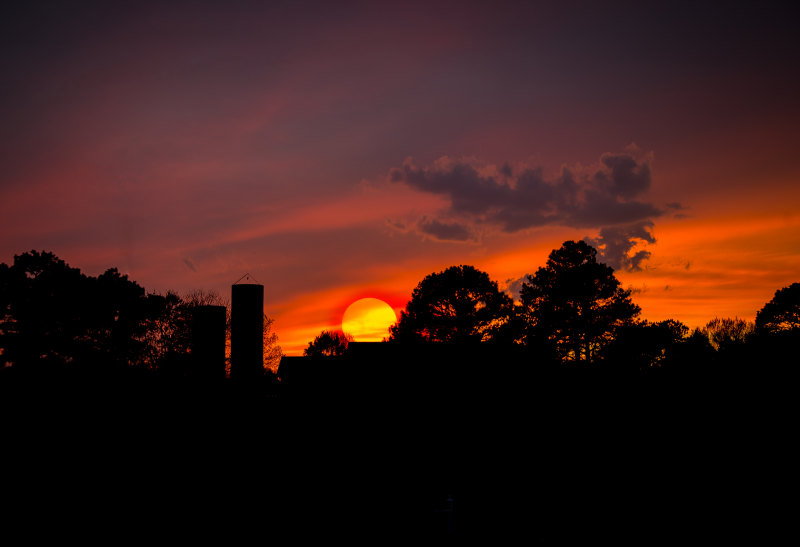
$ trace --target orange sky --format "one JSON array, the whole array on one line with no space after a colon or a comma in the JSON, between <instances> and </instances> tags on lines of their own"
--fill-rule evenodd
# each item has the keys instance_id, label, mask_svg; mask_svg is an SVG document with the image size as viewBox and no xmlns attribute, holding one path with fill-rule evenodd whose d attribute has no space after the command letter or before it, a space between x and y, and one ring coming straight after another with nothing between
<instances>
[{"instance_id":1,"label":"orange sky","mask_svg":"<svg viewBox=\"0 0 800 547\"><path fill-rule=\"evenodd\" d=\"M800 270L800 253L791 250L800 248L800 213L777 216L766 213L758 216L721 218L708 220L682 219L658 225L658 241L653 247L654 257L644 271L617 275L625 287L634 289L633 299L642 309L642 318L654 321L672 318L681 320L691 327L701 326L715 317L737 317L754 320L756 312L771 298L776 290L797 281ZM321 329L340 329L339 314L328 315L331 310L340 310L355 299L367 296L381 297L385 293L399 295L393 304L398 314L404 304L399 296L406 293L407 297L423 276L459 262L456 260L426 269L422 265L382 279L374 293L350 287L309 294L275 307L278 313L285 309L285 315L278 315L278 327L282 346L287 353L299 354ZM565 233L544 238L542 243L498 253L464 253L472 259L463 261L483 269L499 282L533 272L546 261L548 253L571 234Z\"/></svg>"},{"instance_id":2,"label":"orange sky","mask_svg":"<svg viewBox=\"0 0 800 547\"><path fill-rule=\"evenodd\" d=\"M800 271L800 196L788 193L761 204L761 210L749 210L749 203L725 207L715 204L718 209L693 211L689 217L660 221L654 231L658 242L647 246L654 253L644 269L638 272L616 272L624 287L634 289L633 299L642 309L642 317L649 320L679 319L691 327L701 326L715 317L738 317L753 320L757 311L771 298L776 290L795 282ZM375 280L372 288L346 285L329 290L309 293L274 305L282 346L287 353L298 354L321 329L340 329L340 317L347 305L359 298L371 296L385 299L399 313L416 284L426 275L458 263L468 263L487 271L502 287L504 282L533 272L545 263L548 253L567 239L581 239L586 231L545 228L513 238L502 238L493 246L463 244L452 249L436 242L427 242L442 254L434 259L427 255L404 263L401 268L390 265L374 265Z\"/></svg>"}]
</instances>

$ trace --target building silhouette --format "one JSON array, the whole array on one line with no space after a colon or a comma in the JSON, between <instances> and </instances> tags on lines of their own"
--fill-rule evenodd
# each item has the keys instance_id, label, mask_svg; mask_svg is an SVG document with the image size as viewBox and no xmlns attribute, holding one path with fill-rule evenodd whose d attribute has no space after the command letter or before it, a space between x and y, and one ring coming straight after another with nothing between
<instances>
[{"instance_id":1,"label":"building silhouette","mask_svg":"<svg viewBox=\"0 0 800 547\"><path fill-rule=\"evenodd\" d=\"M226 307L214 305L198 305L192 311L192 337L191 341L192 355L192 373L195 377L207 379L219 379L224 377L225 373L226 316Z\"/></svg>"},{"instance_id":2,"label":"building silhouette","mask_svg":"<svg viewBox=\"0 0 800 547\"><path fill-rule=\"evenodd\" d=\"M264 290L263 285L250 283L237 283L232 285L231 314L231 379L247 379L263 376L263 342L264 320L263 302Z\"/></svg>"}]
</instances>

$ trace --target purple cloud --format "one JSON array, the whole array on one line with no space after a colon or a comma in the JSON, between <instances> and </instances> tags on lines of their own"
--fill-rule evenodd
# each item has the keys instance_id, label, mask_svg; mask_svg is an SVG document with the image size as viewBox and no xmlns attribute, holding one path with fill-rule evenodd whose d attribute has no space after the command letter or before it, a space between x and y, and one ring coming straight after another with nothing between
<instances>
[{"instance_id":1,"label":"purple cloud","mask_svg":"<svg viewBox=\"0 0 800 547\"><path fill-rule=\"evenodd\" d=\"M616 270L635 271L641 271L643 262L651 257L651 253L643 248L631 254L631 250L640 242L655 243L655 238L650 231L655 223L648 220L625 226L615 226L602 228L597 238L584 237L584 241L598 249L598 259Z\"/></svg>"},{"instance_id":2,"label":"purple cloud","mask_svg":"<svg viewBox=\"0 0 800 547\"><path fill-rule=\"evenodd\" d=\"M594 168L563 168L558 176L547 178L541 168L522 167L515 170L507 162L498 168L483 164L472 158L457 159L442 157L429 166L418 166L409 158L401 166L390 170L388 180L425 192L445 197L450 204L430 219L427 215L418 221L415 230L418 234L446 241L478 240L477 229L512 233L547 225L599 229L599 236L583 238L598 249L601 260L618 270L639 271L652 254L646 249L634 249L638 245L655 242L652 232L653 220L666 212L684 209L680 203L672 202L661 208L643 198L653 184L649 155L617 154L604 154Z\"/></svg>"}]
</instances>

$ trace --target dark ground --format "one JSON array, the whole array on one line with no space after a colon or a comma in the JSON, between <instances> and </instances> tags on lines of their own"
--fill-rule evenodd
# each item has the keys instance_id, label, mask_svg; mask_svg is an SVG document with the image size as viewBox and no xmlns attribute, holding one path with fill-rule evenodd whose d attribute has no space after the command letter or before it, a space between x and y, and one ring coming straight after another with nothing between
<instances>
[{"instance_id":1,"label":"dark ground","mask_svg":"<svg viewBox=\"0 0 800 547\"><path fill-rule=\"evenodd\" d=\"M796 433L792 403L767 384L738 382L695 385L566 378L504 388L482 382L452 385L448 389L367 391L342 389L304 393L226 382L207 384L139 380L89 383L4 381L2 388L4 526L17 526L34 538L225 540L283 537L406 538L454 536L491 539L516 537L552 541L600 539L641 543L731 538L764 541L789 523L789 505L782 500L793 493L791 437Z\"/></svg>"}]
</instances>

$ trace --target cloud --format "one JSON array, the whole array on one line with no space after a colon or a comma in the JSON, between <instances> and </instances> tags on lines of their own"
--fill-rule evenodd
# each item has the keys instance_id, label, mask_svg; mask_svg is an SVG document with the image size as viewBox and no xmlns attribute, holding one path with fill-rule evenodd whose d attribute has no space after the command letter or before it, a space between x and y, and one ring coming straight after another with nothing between
<instances>
[{"instance_id":1,"label":"cloud","mask_svg":"<svg viewBox=\"0 0 800 547\"><path fill-rule=\"evenodd\" d=\"M469 226L455 222L451 223L441 222L435 219L428 220L425 216L417 224L418 231L440 241L469 241L474 239L474 235Z\"/></svg>"},{"instance_id":2,"label":"cloud","mask_svg":"<svg viewBox=\"0 0 800 547\"><path fill-rule=\"evenodd\" d=\"M602 155L593 167L564 167L558 176L547 178L542 169L522 165L515 168L506 163L499 167L482 163L474 158L452 158L443 156L428 166L418 166L411 157L389 171L388 181L444 198L447 205L432 218L424 217L417 223L415 231L419 234L446 241L477 240L478 230L514 233L533 228L550 225L601 230L597 238L584 238L599 248L602 260L616 269L639 271L652 253L644 249L633 250L638 245L656 242L651 232L654 220L667 212L684 210L684 206L675 201L660 207L642 198L652 186L651 156L631 147L628 152Z\"/></svg>"},{"instance_id":3,"label":"cloud","mask_svg":"<svg viewBox=\"0 0 800 547\"><path fill-rule=\"evenodd\" d=\"M679 211L685 211L689 209L689 208L680 203L676 202L666 203L665 205L668 210L673 211L672 217L676 219L690 218L691 215Z\"/></svg>"},{"instance_id":4,"label":"cloud","mask_svg":"<svg viewBox=\"0 0 800 547\"><path fill-rule=\"evenodd\" d=\"M519 301L521 296L521 291L523 283L527 283L529 275L527 274L515 279L511 278L507 279L503 285L503 290L511 296L515 301Z\"/></svg>"},{"instance_id":5,"label":"cloud","mask_svg":"<svg viewBox=\"0 0 800 547\"><path fill-rule=\"evenodd\" d=\"M465 225L482 225L509 233L546 225L561 225L571 227L597 227L620 224L629 224L657 217L663 214L664 210L648 202L637 199L651 187L650 157L635 158L631 153L603 155L596 169L566 168L555 178L547 179L541 168L520 167L515 172L508 163L500 167L482 164L473 158L457 159L442 157L429 166L419 167L410 157L401 166L390 170L388 177L391 182L402 183L417 190L445 197L450 206L439 212L439 216L450 221L457 219Z\"/></svg>"},{"instance_id":6,"label":"cloud","mask_svg":"<svg viewBox=\"0 0 800 547\"><path fill-rule=\"evenodd\" d=\"M617 270L634 271L641 271L643 262L651 257L651 252L641 249L631 254L632 249L641 243L656 243L655 238L650 231L655 223L647 220L628 225L607 227L602 228L597 238L583 237L584 241L598 249L599 260Z\"/></svg>"}]
</instances>

